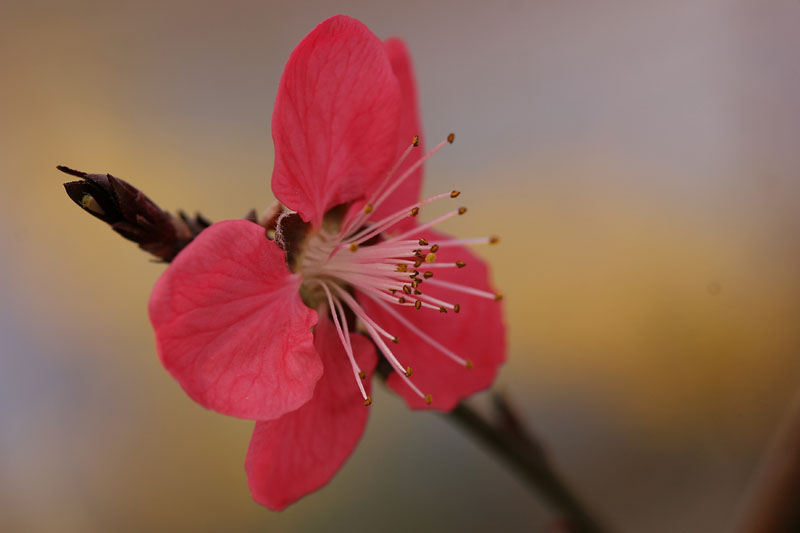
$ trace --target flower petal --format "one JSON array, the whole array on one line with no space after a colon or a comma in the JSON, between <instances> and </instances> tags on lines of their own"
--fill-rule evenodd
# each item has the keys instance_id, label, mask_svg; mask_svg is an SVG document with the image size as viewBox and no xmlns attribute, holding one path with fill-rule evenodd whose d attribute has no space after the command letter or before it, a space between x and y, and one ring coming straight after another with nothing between
<instances>
[{"instance_id":1,"label":"flower petal","mask_svg":"<svg viewBox=\"0 0 800 533\"><path fill-rule=\"evenodd\" d=\"M399 337L399 343L389 346L400 361L413 369L412 381L425 393L433 396L433 402L429 406L411 390L395 372L389 376L388 385L414 409L430 408L446 411L452 410L460 400L489 387L495 378L499 366L505 359L505 329L501 302L458 292L426 282L419 286L423 293L460 306L460 313L449 311L445 314L431 309L393 306L394 310L419 329L459 356L472 361L474 367L468 369L449 358L426 342L371 299L359 295L359 301L371 317L386 330ZM496 291L490 286L487 264L464 247L441 245L436 262L451 263L462 259L466 264L465 268L446 268L432 269L435 279L447 281L490 292ZM446 241L447 236L429 230L419 233L432 244Z\"/></svg>"},{"instance_id":2,"label":"flower petal","mask_svg":"<svg viewBox=\"0 0 800 533\"><path fill-rule=\"evenodd\" d=\"M288 271L282 249L266 238L262 227L244 220L219 222L203 231L189 246L182 250L157 282L150 299L149 310L162 363L194 400L206 407L228 415L257 420L276 418L303 405L312 397L315 385L322 372L322 365L314 347L311 329L317 320L316 312L306 307L299 297L300 278Z\"/></svg>"},{"instance_id":3,"label":"flower petal","mask_svg":"<svg viewBox=\"0 0 800 533\"><path fill-rule=\"evenodd\" d=\"M414 136L420 136L420 145L412 151L396 172L395 177L399 177L425 154L425 145L418 106L417 91L412 62L405 43L396 37L386 41L385 45L394 73L398 80L401 96L401 106L396 139L397 159L409 147ZM372 220L379 220L416 202L420 197L423 174L423 166L417 169L376 209L371 217ZM415 222L409 218L394 227L398 233L411 227Z\"/></svg>"},{"instance_id":4,"label":"flower petal","mask_svg":"<svg viewBox=\"0 0 800 533\"><path fill-rule=\"evenodd\" d=\"M368 416L369 408L365 407L354 379L349 361L331 321L326 318L321 320L315 331L315 344L324 364L324 374L317 384L313 399L302 407L275 420L257 422L247 455L245 466L252 495L256 501L274 510L280 510L305 495L324 486L349 457L362 435ZM354 333L351 337L356 361L367 375L365 387L369 395L371 376L377 361L372 344L365 337Z\"/></svg>"},{"instance_id":5,"label":"flower petal","mask_svg":"<svg viewBox=\"0 0 800 533\"><path fill-rule=\"evenodd\" d=\"M272 130L275 147L275 163L272 180L272 188L275 195L283 204L300 213L303 219L319 226L324 213L333 206L362 198L384 178L395 157L400 95L398 83L382 42L357 20L339 15L322 22L295 48L284 70L279 87L272 120Z\"/></svg>"}]
</instances>

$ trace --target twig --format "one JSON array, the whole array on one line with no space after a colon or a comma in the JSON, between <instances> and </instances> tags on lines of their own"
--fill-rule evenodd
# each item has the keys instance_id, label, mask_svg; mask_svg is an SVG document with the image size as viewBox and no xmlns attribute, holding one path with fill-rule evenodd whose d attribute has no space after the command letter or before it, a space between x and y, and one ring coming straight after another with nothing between
<instances>
[{"instance_id":1,"label":"twig","mask_svg":"<svg viewBox=\"0 0 800 533\"><path fill-rule=\"evenodd\" d=\"M597 533L605 531L580 502L559 476L550 462L542 446L524 428L503 396L495 395L495 406L501 417L501 425L494 424L464 403L459 404L454 410L444 416L481 443L503 461L533 489L539 493L560 515L567 530L572 533ZM502 429L502 425L508 425L508 419L513 420L512 431Z\"/></svg>"},{"instance_id":2,"label":"twig","mask_svg":"<svg viewBox=\"0 0 800 533\"><path fill-rule=\"evenodd\" d=\"M795 395L784 419L775 434L761 461L761 464L746 499L745 510L735 530L740 533L762 533L800 531L800 390Z\"/></svg>"}]
</instances>

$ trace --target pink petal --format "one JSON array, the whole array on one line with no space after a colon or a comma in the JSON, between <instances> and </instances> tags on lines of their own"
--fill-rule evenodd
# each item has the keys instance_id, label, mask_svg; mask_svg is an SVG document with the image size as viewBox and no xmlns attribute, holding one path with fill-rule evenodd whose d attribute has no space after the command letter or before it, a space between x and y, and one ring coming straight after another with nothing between
<instances>
[{"instance_id":1,"label":"pink petal","mask_svg":"<svg viewBox=\"0 0 800 533\"><path fill-rule=\"evenodd\" d=\"M361 23L354 19L339 15L322 22L295 48L285 68L279 87L272 120L272 129L275 146L275 163L272 181L273 193L283 204L299 212L304 219L318 226L324 213L333 206L362 198L381 181L394 161L400 100L398 83L382 42Z\"/></svg>"},{"instance_id":2,"label":"pink petal","mask_svg":"<svg viewBox=\"0 0 800 533\"><path fill-rule=\"evenodd\" d=\"M311 329L317 320L316 312L306 307L299 297L300 278L288 271L282 250L266 238L262 227L244 220L219 222L205 230L179 254L157 282L150 299L149 310L162 363L194 400L206 407L228 415L257 420L276 418L303 405L312 397L315 385L322 373L322 365L314 347Z\"/></svg>"},{"instance_id":3,"label":"pink petal","mask_svg":"<svg viewBox=\"0 0 800 533\"><path fill-rule=\"evenodd\" d=\"M303 496L324 486L345 462L360 439L367 421L369 408L365 406L354 379L349 361L331 321L326 318L321 320L315 331L315 344L324 364L324 374L318 383L312 400L302 407L275 420L257 422L247 455L245 466L252 495L256 501L274 510L280 510ZM367 375L365 387L369 395L371 376L377 361L373 346L367 339L358 334L352 334L352 340L355 357L360 367Z\"/></svg>"},{"instance_id":4,"label":"pink petal","mask_svg":"<svg viewBox=\"0 0 800 533\"><path fill-rule=\"evenodd\" d=\"M446 411L452 410L460 400L489 387L495 378L499 365L505 361L506 344L502 302L456 292L424 283L419 288L424 293L460 306L460 313L449 311L445 314L429 309L416 310L412 307L392 306L418 328L461 357L472 361L475 368L468 369L455 362L431 346L369 298L359 297L359 301L375 321L389 332L399 337L399 343L389 345L401 363L413 369L412 380L423 392L433 396L432 404L428 405L412 391L395 372L388 378L388 385L414 409L430 408ZM462 246L443 246L437 253L437 262L466 261L466 267L459 269L433 269L435 278L495 293L490 284L487 264ZM447 236L429 230L421 233L431 244L447 240Z\"/></svg>"},{"instance_id":5,"label":"pink petal","mask_svg":"<svg viewBox=\"0 0 800 533\"><path fill-rule=\"evenodd\" d=\"M425 152L425 146L418 106L416 83L411 59L405 44L401 39L393 38L385 42L386 50L392 65L393 71L398 80L401 94L401 109L398 125L396 145L397 149L397 159L409 147L414 136L420 136L420 145L412 151L396 173L397 178L408 170ZM416 202L420 197L423 174L423 167L420 167L404 180L402 185L377 208L372 216L372 220L379 220ZM414 223L412 219L407 219L396 226L398 232L409 228Z\"/></svg>"}]
</instances>

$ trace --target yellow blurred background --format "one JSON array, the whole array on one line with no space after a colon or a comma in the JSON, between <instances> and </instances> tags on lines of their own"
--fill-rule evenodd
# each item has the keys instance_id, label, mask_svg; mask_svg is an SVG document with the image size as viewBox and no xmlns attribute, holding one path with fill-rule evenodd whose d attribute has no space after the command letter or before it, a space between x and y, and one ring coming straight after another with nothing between
<instances>
[{"instance_id":1,"label":"yellow blurred background","mask_svg":"<svg viewBox=\"0 0 800 533\"><path fill-rule=\"evenodd\" d=\"M496 386L508 393L576 489L597 513L620 531L722 531L733 521L757 460L800 377L800 208L800 69L798 63L800 4L789 0L457 2L52 2L0 2L0 174L3 202L0 220L0 528L4 531L409 531L543 531L552 525L550 515L513 475L438 415L411 413L390 393L378 390L368 430L357 452L328 487L278 514L251 502L242 465L252 424L211 413L192 403L158 363L146 310L148 294L163 267L80 210L65 195L57 163L92 172L110 172L140 187L165 209L199 210L215 221L268 206L273 152L268 123L282 66L297 42L321 20L339 11L359 18L381 37L403 36L414 54L426 133L430 141L455 130L458 141L427 165L427 192L459 187L471 212L445 229L461 236L501 234L502 245L485 250L506 298L511 352Z\"/></svg>"}]
</instances>

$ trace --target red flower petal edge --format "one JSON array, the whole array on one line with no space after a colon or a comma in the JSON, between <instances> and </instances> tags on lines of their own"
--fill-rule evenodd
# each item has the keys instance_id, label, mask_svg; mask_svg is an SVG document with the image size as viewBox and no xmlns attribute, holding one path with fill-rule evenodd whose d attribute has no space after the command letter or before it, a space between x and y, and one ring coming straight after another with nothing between
<instances>
[{"instance_id":1,"label":"red flower petal edge","mask_svg":"<svg viewBox=\"0 0 800 533\"><path fill-rule=\"evenodd\" d=\"M301 497L324 486L352 453L364 430L369 411L362 403L356 389L342 385L352 379L351 368L334 326L329 319L322 319L315 330L315 345L324 365L324 374L317 384L313 399L300 408L271 421L257 422L248 451L245 466L252 495L256 501L274 510L281 510ZM365 373L367 391L377 359L372 344L361 335L352 335L352 344L356 360Z\"/></svg>"},{"instance_id":2,"label":"red flower petal edge","mask_svg":"<svg viewBox=\"0 0 800 533\"><path fill-rule=\"evenodd\" d=\"M193 243L181 252L157 282L150 299L149 310L162 363L194 400L206 407L228 415L257 420L273 419L298 408L309 400L322 373L322 365L314 347L311 328L317 322L317 314L302 303L299 295L300 277L289 273L283 251L265 237L263 228L247 220L216 223L201 233Z\"/></svg>"}]
</instances>

